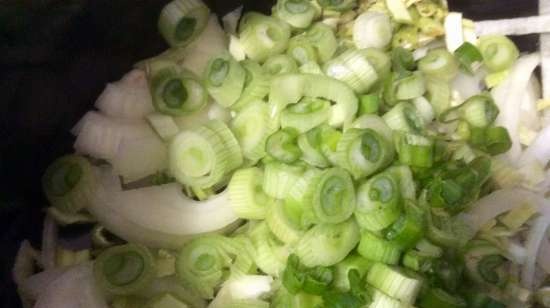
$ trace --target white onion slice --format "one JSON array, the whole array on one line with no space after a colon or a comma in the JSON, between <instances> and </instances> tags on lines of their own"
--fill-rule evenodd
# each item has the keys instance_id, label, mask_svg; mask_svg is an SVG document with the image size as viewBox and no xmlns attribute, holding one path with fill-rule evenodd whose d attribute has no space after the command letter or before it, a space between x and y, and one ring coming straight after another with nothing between
<instances>
[{"instance_id":1,"label":"white onion slice","mask_svg":"<svg viewBox=\"0 0 550 308\"><path fill-rule=\"evenodd\" d=\"M547 200L542 196L524 189L514 188L515 189L499 190L494 192L478 200L469 210L458 215L458 218L464 221L470 228L474 234L478 232L484 224L485 224L490 220L500 215L526 203L527 202L537 207L540 213L547 217L550 217L550 201Z\"/></svg>"},{"instance_id":2,"label":"white onion slice","mask_svg":"<svg viewBox=\"0 0 550 308\"><path fill-rule=\"evenodd\" d=\"M228 280L222 287L214 299L207 308L221 308L226 307L227 304L233 300L244 300L259 299L272 291L273 278L271 276L259 275L245 275L232 280Z\"/></svg>"},{"instance_id":3,"label":"white onion slice","mask_svg":"<svg viewBox=\"0 0 550 308\"><path fill-rule=\"evenodd\" d=\"M226 193L221 194L213 198L203 202L194 201L184 196L179 185L172 184L125 191L121 190L120 181L109 169L100 170L101 184L88 209L107 229L123 239L144 244L152 247L173 248L177 249L186 241L198 235L211 232L223 232L234 227L238 220L228 203Z\"/></svg>"},{"instance_id":4,"label":"white onion slice","mask_svg":"<svg viewBox=\"0 0 550 308\"><path fill-rule=\"evenodd\" d=\"M58 278L62 276L67 270L67 268L56 268L54 269L46 270L39 273L33 275L29 277L18 286L21 292L26 296L28 296L32 299L36 299L47 289L49 284L54 281Z\"/></svg>"},{"instance_id":5,"label":"white onion slice","mask_svg":"<svg viewBox=\"0 0 550 308\"><path fill-rule=\"evenodd\" d=\"M538 265L548 274L550 274L550 257L549 259L550 253L550 239L546 238L542 241L540 248L539 249L537 261Z\"/></svg>"},{"instance_id":6,"label":"white onion slice","mask_svg":"<svg viewBox=\"0 0 550 308\"><path fill-rule=\"evenodd\" d=\"M549 125L541 130L531 144L525 151L522 156L521 161L523 162L527 162L534 158L544 167L550 160L550 125Z\"/></svg>"},{"instance_id":7,"label":"white onion slice","mask_svg":"<svg viewBox=\"0 0 550 308\"><path fill-rule=\"evenodd\" d=\"M448 51L452 53L461 46L464 42L463 28L462 17L462 13L454 12L450 12L446 17L444 22L445 34L445 38L446 44Z\"/></svg>"},{"instance_id":8,"label":"white onion slice","mask_svg":"<svg viewBox=\"0 0 550 308\"><path fill-rule=\"evenodd\" d=\"M59 277L49 283L47 287L37 300L34 308L109 308L105 298L101 293L96 283L94 278L92 265L88 263L74 267L68 270Z\"/></svg>"},{"instance_id":9,"label":"white onion slice","mask_svg":"<svg viewBox=\"0 0 550 308\"><path fill-rule=\"evenodd\" d=\"M476 28L476 32L479 36L492 34L507 35L522 35L538 33L546 33L550 32L550 15L542 15L540 16L535 16L495 20L477 21L475 24Z\"/></svg>"},{"instance_id":10,"label":"white onion slice","mask_svg":"<svg viewBox=\"0 0 550 308\"><path fill-rule=\"evenodd\" d=\"M482 91L484 87L483 83L483 79L486 73L486 72L479 70L473 75L462 72L458 73L456 77L453 80L451 85L453 90L458 92L461 98L466 99L470 97L478 94Z\"/></svg>"},{"instance_id":11,"label":"white onion slice","mask_svg":"<svg viewBox=\"0 0 550 308\"><path fill-rule=\"evenodd\" d=\"M498 86L494 88L492 92L495 102L499 108L500 112L496 120L496 124L507 128L512 141L512 147L509 152L504 155L510 163L516 164L521 154L521 145L519 139L519 124L520 104L527 87L529 81L533 72L540 62L540 54L535 53L520 57L512 69L509 77Z\"/></svg>"},{"instance_id":12,"label":"white onion slice","mask_svg":"<svg viewBox=\"0 0 550 308\"><path fill-rule=\"evenodd\" d=\"M135 69L128 73L120 80L116 82L108 84L105 89L96 101L95 106L97 108L105 114L109 116L131 119L142 119L148 114L154 111L152 100L145 72L141 70Z\"/></svg>"},{"instance_id":13,"label":"white onion slice","mask_svg":"<svg viewBox=\"0 0 550 308\"><path fill-rule=\"evenodd\" d=\"M524 288L531 290L535 290L536 286L535 281L536 261L538 257L539 248L541 244L547 237L546 232L550 224L550 217L542 216L537 218L528 233L526 243L527 255L525 263L522 269L521 278L521 283Z\"/></svg>"},{"instance_id":14,"label":"white onion slice","mask_svg":"<svg viewBox=\"0 0 550 308\"><path fill-rule=\"evenodd\" d=\"M226 32L230 34L235 34L237 31L238 23L241 16L243 10L243 6L241 5L232 11L228 13L224 16L222 18L223 27Z\"/></svg>"}]
</instances>

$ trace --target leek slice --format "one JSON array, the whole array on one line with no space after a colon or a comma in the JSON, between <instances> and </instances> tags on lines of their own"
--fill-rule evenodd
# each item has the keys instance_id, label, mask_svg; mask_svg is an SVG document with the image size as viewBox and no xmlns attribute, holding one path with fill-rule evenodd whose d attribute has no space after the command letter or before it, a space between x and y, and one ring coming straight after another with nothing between
<instances>
[{"instance_id":1,"label":"leek slice","mask_svg":"<svg viewBox=\"0 0 550 308\"><path fill-rule=\"evenodd\" d=\"M96 279L104 288L109 293L121 295L135 294L148 286L154 278L155 274L155 266L154 257L147 247L134 244L126 244L126 245L111 247L102 252L95 261L94 266L94 275Z\"/></svg>"},{"instance_id":2,"label":"leek slice","mask_svg":"<svg viewBox=\"0 0 550 308\"><path fill-rule=\"evenodd\" d=\"M413 19L406 6L405 1L401 0L386 0L386 6L392 15L393 18L399 23L404 23L408 24L413 22Z\"/></svg>"},{"instance_id":3,"label":"leek slice","mask_svg":"<svg viewBox=\"0 0 550 308\"><path fill-rule=\"evenodd\" d=\"M403 302L411 304L414 303L422 285L421 281L410 277L396 269L381 263L376 263L370 270L367 277L367 282L379 290L388 295Z\"/></svg>"},{"instance_id":4,"label":"leek slice","mask_svg":"<svg viewBox=\"0 0 550 308\"><path fill-rule=\"evenodd\" d=\"M315 226L306 232L302 238L296 243L295 253L303 264L309 267L318 266L330 266L342 261L357 244L360 238L359 228L353 220L349 220L339 224L320 224Z\"/></svg>"},{"instance_id":5,"label":"leek slice","mask_svg":"<svg viewBox=\"0 0 550 308\"><path fill-rule=\"evenodd\" d=\"M280 201L275 201L269 205L266 220L266 222L273 234L284 243L291 244L298 242L303 235L303 231L299 219L290 206Z\"/></svg>"},{"instance_id":6,"label":"leek slice","mask_svg":"<svg viewBox=\"0 0 550 308\"><path fill-rule=\"evenodd\" d=\"M228 127L222 121L212 121L194 130L183 131L174 138L170 146L170 170L174 177L180 182L187 185L205 188L213 187L221 181L227 173L239 166L242 162L242 157L238 143ZM216 131L210 128L213 124L219 128Z\"/></svg>"},{"instance_id":7,"label":"leek slice","mask_svg":"<svg viewBox=\"0 0 550 308\"><path fill-rule=\"evenodd\" d=\"M286 163L292 163L297 161L300 157L302 153L301 152L297 145L298 131L290 127L286 127L276 132L268 137L266 144L266 152L273 158L279 161Z\"/></svg>"},{"instance_id":8,"label":"leek slice","mask_svg":"<svg viewBox=\"0 0 550 308\"><path fill-rule=\"evenodd\" d=\"M274 9L273 15L286 22L295 28L301 28L299 29L307 28L311 23L315 17L316 13L316 10L313 6L310 1L306 0L278 0Z\"/></svg>"},{"instance_id":9,"label":"leek slice","mask_svg":"<svg viewBox=\"0 0 550 308\"><path fill-rule=\"evenodd\" d=\"M238 62L228 55L222 55L212 59L209 63L204 75L204 82L208 91L217 103L225 107L229 107L236 103L239 98L240 98L246 83L246 70Z\"/></svg>"},{"instance_id":10,"label":"leek slice","mask_svg":"<svg viewBox=\"0 0 550 308\"><path fill-rule=\"evenodd\" d=\"M317 0L318 4L324 9L326 10L339 11L345 11L349 10L353 8L357 5L357 0Z\"/></svg>"},{"instance_id":11,"label":"leek slice","mask_svg":"<svg viewBox=\"0 0 550 308\"><path fill-rule=\"evenodd\" d=\"M358 272L359 276L364 277L373 264L374 263L358 255L354 254L350 254L342 261L335 265L333 285L338 289L345 292L349 291L351 289L349 275L352 270L356 270Z\"/></svg>"},{"instance_id":12,"label":"leek slice","mask_svg":"<svg viewBox=\"0 0 550 308\"><path fill-rule=\"evenodd\" d=\"M234 110L241 110L245 106L255 101L261 100L268 94L269 90L269 77L262 67L257 63L250 60L246 60L241 62L242 67L244 68L246 73L246 77L244 87L240 97L239 98L236 103L231 106Z\"/></svg>"},{"instance_id":13,"label":"leek slice","mask_svg":"<svg viewBox=\"0 0 550 308\"><path fill-rule=\"evenodd\" d=\"M508 37L497 35L492 35L488 36L480 37L479 50L483 57L483 62L488 69L494 72L502 71L510 68L519 57L519 51L513 42Z\"/></svg>"},{"instance_id":14,"label":"leek slice","mask_svg":"<svg viewBox=\"0 0 550 308\"><path fill-rule=\"evenodd\" d=\"M318 62L316 49L313 45L311 41L304 35L300 35L294 37L290 39L286 54L291 57L300 65L302 65L311 62Z\"/></svg>"},{"instance_id":15,"label":"leek slice","mask_svg":"<svg viewBox=\"0 0 550 308\"><path fill-rule=\"evenodd\" d=\"M321 130L319 127L313 129L306 133L299 136L298 139L298 145L302 153L301 159L308 164L320 168L324 168L329 166L329 162L324 156L321 150Z\"/></svg>"},{"instance_id":16,"label":"leek slice","mask_svg":"<svg viewBox=\"0 0 550 308\"><path fill-rule=\"evenodd\" d=\"M458 72L458 64L453 55L445 49L441 48L442 49L435 49L431 50L419 61L418 66L419 70L429 77L441 79L446 80L451 80L455 77Z\"/></svg>"},{"instance_id":17,"label":"leek slice","mask_svg":"<svg viewBox=\"0 0 550 308\"><path fill-rule=\"evenodd\" d=\"M371 261L394 265L398 263L401 255L402 251L399 246L391 242L384 239L369 231L362 232L361 240L357 248L357 252L363 257Z\"/></svg>"},{"instance_id":18,"label":"leek slice","mask_svg":"<svg viewBox=\"0 0 550 308\"><path fill-rule=\"evenodd\" d=\"M355 207L355 192L352 180L350 176L345 170L337 168L326 169L308 184L307 191L304 195L303 200L306 208L312 208L316 221L320 223L330 223L334 224L344 222L353 214Z\"/></svg>"},{"instance_id":19,"label":"leek slice","mask_svg":"<svg viewBox=\"0 0 550 308\"><path fill-rule=\"evenodd\" d=\"M291 35L290 26L283 21L272 17L252 12L254 13L248 13L241 19L240 30L240 39L247 56L254 61L263 62L270 57L280 53L287 48L289 39Z\"/></svg>"},{"instance_id":20,"label":"leek slice","mask_svg":"<svg viewBox=\"0 0 550 308\"><path fill-rule=\"evenodd\" d=\"M392 142L383 135L372 129L368 128L366 129L349 129L345 131L337 146L337 153L340 157L339 161L341 166L350 172L355 179L360 179L370 175L382 169L391 163L394 157L394 150Z\"/></svg>"},{"instance_id":21,"label":"leek slice","mask_svg":"<svg viewBox=\"0 0 550 308\"><path fill-rule=\"evenodd\" d=\"M169 141L173 137L179 132L179 128L173 118L167 115L160 114L156 113L152 113L147 116L147 119L149 123L153 128L158 135L165 141Z\"/></svg>"},{"instance_id":22,"label":"leek slice","mask_svg":"<svg viewBox=\"0 0 550 308\"><path fill-rule=\"evenodd\" d=\"M390 128L397 131L414 132L418 133L424 130L425 124L422 115L418 111L413 105L407 102L403 102L396 105L386 113L383 115L383 119Z\"/></svg>"},{"instance_id":23,"label":"leek slice","mask_svg":"<svg viewBox=\"0 0 550 308\"><path fill-rule=\"evenodd\" d=\"M178 68L174 63L158 61L151 63L149 75L151 92L155 109L161 113L174 116L179 116L192 113L202 108L206 105L208 96L202 84L194 74L187 70Z\"/></svg>"},{"instance_id":24,"label":"leek slice","mask_svg":"<svg viewBox=\"0 0 550 308\"><path fill-rule=\"evenodd\" d=\"M311 129L322 124L328 120L330 116L330 102L323 99L305 97L298 103L290 106L283 110L280 117L280 121L282 128L291 127L297 130L301 133L305 133Z\"/></svg>"},{"instance_id":25,"label":"leek slice","mask_svg":"<svg viewBox=\"0 0 550 308\"><path fill-rule=\"evenodd\" d=\"M246 169L241 169L234 173L228 187L229 201L235 213L239 218L252 219L261 219L265 218L268 204L270 203L269 199L262 190L263 171L258 168L248 168Z\"/></svg>"},{"instance_id":26,"label":"leek slice","mask_svg":"<svg viewBox=\"0 0 550 308\"><path fill-rule=\"evenodd\" d=\"M337 127L341 126L345 123L350 123L358 109L358 101L352 89L345 84L337 80L327 77L317 75L303 74L284 74L286 75L276 76L272 81L269 102L271 106L271 116L276 117L285 108L289 105L297 103L304 97L315 97L325 99L336 103L331 108L331 115L328 122L329 125Z\"/></svg>"},{"instance_id":27,"label":"leek slice","mask_svg":"<svg viewBox=\"0 0 550 308\"><path fill-rule=\"evenodd\" d=\"M288 73L294 73L298 71L298 66L295 60L291 57L285 54L277 55L268 58L263 65L264 69L271 75L275 76L276 75Z\"/></svg>"},{"instance_id":28,"label":"leek slice","mask_svg":"<svg viewBox=\"0 0 550 308\"><path fill-rule=\"evenodd\" d=\"M328 26L322 23L316 23L309 28L305 33L306 37L309 41L316 49L317 57L321 63L325 63L333 57L337 50L338 44L337 39L333 30Z\"/></svg>"},{"instance_id":29,"label":"leek slice","mask_svg":"<svg viewBox=\"0 0 550 308\"><path fill-rule=\"evenodd\" d=\"M366 93L379 79L377 72L367 59L365 55L361 51L355 50L348 50L326 63L324 70L327 76L340 80L346 83L358 93Z\"/></svg>"},{"instance_id":30,"label":"leek slice","mask_svg":"<svg viewBox=\"0 0 550 308\"><path fill-rule=\"evenodd\" d=\"M269 107L264 101L256 101L250 103L239 112L234 118L231 123L231 128L239 142L244 157L254 163L265 156L265 144L271 129L269 123Z\"/></svg>"},{"instance_id":31,"label":"leek slice","mask_svg":"<svg viewBox=\"0 0 550 308\"><path fill-rule=\"evenodd\" d=\"M42 179L42 187L50 204L63 213L73 214L87 207L97 187L97 181L96 176L89 161L84 157L76 155L68 155L58 159L48 167Z\"/></svg>"},{"instance_id":32,"label":"leek slice","mask_svg":"<svg viewBox=\"0 0 550 308\"><path fill-rule=\"evenodd\" d=\"M266 194L274 198L283 199L287 196L290 190L295 184L304 172L304 168L301 166L289 165L277 162L273 162L265 165L263 185L263 188Z\"/></svg>"},{"instance_id":33,"label":"leek slice","mask_svg":"<svg viewBox=\"0 0 550 308\"><path fill-rule=\"evenodd\" d=\"M208 17L210 12L207 6L201 0L175 0L166 5L161 11L158 24L159 30L167 42L173 47L177 46L180 47L188 45L202 33L208 21Z\"/></svg>"},{"instance_id":34,"label":"leek slice","mask_svg":"<svg viewBox=\"0 0 550 308\"><path fill-rule=\"evenodd\" d=\"M289 253L287 246L277 240L268 227L267 223L263 222L255 227L250 233L250 236L255 249L254 258L255 262L260 270L272 276L277 277L282 273L285 267L285 263L288 257Z\"/></svg>"},{"instance_id":35,"label":"leek slice","mask_svg":"<svg viewBox=\"0 0 550 308\"><path fill-rule=\"evenodd\" d=\"M357 205L355 213L355 218L361 227L373 231L379 231L389 226L398 219L401 211L401 197L399 183L393 172L383 172L373 177L359 187L357 191Z\"/></svg>"},{"instance_id":36,"label":"leek slice","mask_svg":"<svg viewBox=\"0 0 550 308\"><path fill-rule=\"evenodd\" d=\"M389 16L383 13L377 12L365 12L358 16L354 22L353 37L354 42L357 48L371 48L369 47L384 49L389 45L392 39L392 25Z\"/></svg>"}]
</instances>

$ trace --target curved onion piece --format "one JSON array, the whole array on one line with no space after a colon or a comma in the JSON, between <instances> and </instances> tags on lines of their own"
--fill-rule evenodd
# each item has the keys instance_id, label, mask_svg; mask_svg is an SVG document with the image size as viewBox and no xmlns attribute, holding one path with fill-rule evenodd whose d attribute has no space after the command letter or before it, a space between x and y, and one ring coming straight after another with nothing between
<instances>
[{"instance_id":1,"label":"curved onion piece","mask_svg":"<svg viewBox=\"0 0 550 308\"><path fill-rule=\"evenodd\" d=\"M534 158L542 165L545 166L550 160L550 143L548 142L550 139L550 125L549 125L539 132L537 136L528 148L524 152L521 159L522 163Z\"/></svg>"},{"instance_id":2,"label":"curved onion piece","mask_svg":"<svg viewBox=\"0 0 550 308\"><path fill-rule=\"evenodd\" d=\"M540 213L547 217L550 217L550 202L540 195L526 190L517 188L518 189L500 190L496 191L480 199L466 212L459 215L458 218L464 221L470 228L473 234L477 233L485 223L501 214L520 206L528 202L538 208Z\"/></svg>"},{"instance_id":3,"label":"curved onion piece","mask_svg":"<svg viewBox=\"0 0 550 308\"><path fill-rule=\"evenodd\" d=\"M193 201L182 194L181 187L177 184L169 184L125 191L121 191L119 179L109 170L101 170L101 184L92 201L89 210L107 229L123 239L154 247L179 248L181 244L195 236L212 232L222 232L226 229L231 229L238 220L228 202L227 191L203 202Z\"/></svg>"},{"instance_id":4,"label":"curved onion piece","mask_svg":"<svg viewBox=\"0 0 550 308\"><path fill-rule=\"evenodd\" d=\"M234 300L247 300L258 299L272 291L273 278L271 276L257 275L245 275L232 280L228 280L222 287L215 298L207 308L221 308L226 307L226 305Z\"/></svg>"},{"instance_id":5,"label":"curved onion piece","mask_svg":"<svg viewBox=\"0 0 550 308\"><path fill-rule=\"evenodd\" d=\"M46 270L31 276L18 285L19 290L24 296L28 296L32 299L36 299L41 296L48 287L50 283L54 281L63 275L67 270L67 268L56 268L54 269Z\"/></svg>"},{"instance_id":6,"label":"curved onion piece","mask_svg":"<svg viewBox=\"0 0 550 308\"><path fill-rule=\"evenodd\" d=\"M141 70L134 69L122 77L122 79L113 83L108 84L102 93L95 102L95 107L107 115L117 117L128 119L142 119L148 114L154 111L152 100L145 72Z\"/></svg>"},{"instance_id":7,"label":"curved onion piece","mask_svg":"<svg viewBox=\"0 0 550 308\"><path fill-rule=\"evenodd\" d=\"M529 83L532 74L535 69L540 63L540 54L534 53L519 58L511 71L509 77L498 86L494 88L492 92L495 102L499 108L500 112L496 120L496 124L507 128L512 141L512 147L510 151L505 154L509 161L513 163L518 162L521 154L521 147L519 139L519 118L521 102Z\"/></svg>"},{"instance_id":8,"label":"curved onion piece","mask_svg":"<svg viewBox=\"0 0 550 308\"><path fill-rule=\"evenodd\" d=\"M521 278L521 283L524 288L531 290L535 290L538 286L535 285L535 280L536 262L541 244L547 237L546 231L550 225L550 217L542 216L536 219L527 236L526 245L527 255L525 263L522 269Z\"/></svg>"},{"instance_id":9,"label":"curved onion piece","mask_svg":"<svg viewBox=\"0 0 550 308\"><path fill-rule=\"evenodd\" d=\"M34 308L108 308L106 301L95 282L91 264L87 263L72 268L68 270L55 280L49 282L48 286L39 297L36 302Z\"/></svg>"},{"instance_id":10,"label":"curved onion piece","mask_svg":"<svg viewBox=\"0 0 550 308\"><path fill-rule=\"evenodd\" d=\"M544 238L542 242L539 249L537 261L539 266L548 274L550 274L550 258L547 257L550 256L550 241L548 238Z\"/></svg>"}]
</instances>

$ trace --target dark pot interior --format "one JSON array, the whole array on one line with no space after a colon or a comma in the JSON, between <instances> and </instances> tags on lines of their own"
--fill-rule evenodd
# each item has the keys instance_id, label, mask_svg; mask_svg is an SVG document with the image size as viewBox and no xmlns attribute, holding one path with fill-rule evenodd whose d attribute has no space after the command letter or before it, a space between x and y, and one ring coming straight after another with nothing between
<instances>
[{"instance_id":1,"label":"dark pot interior","mask_svg":"<svg viewBox=\"0 0 550 308\"><path fill-rule=\"evenodd\" d=\"M90 108L107 82L119 79L138 60L155 55L168 47L157 32L156 25L158 13L167 0L35 0L31 1L9 0L0 0L0 145L0 275L0 296L3 307L20 307L11 278L11 269L15 252L23 239L30 239L35 247L39 247L45 201L41 191L40 178L46 166L55 158L72 150L73 139L68 130ZM515 17L537 14L537 0L449 0L452 9L465 12L465 16L474 20ZM244 0L205 0L220 17L242 3L247 9L268 12L274 1ZM537 47L537 36L515 38L523 51L534 51ZM61 232L70 237L83 231L72 229Z\"/></svg>"}]
</instances>

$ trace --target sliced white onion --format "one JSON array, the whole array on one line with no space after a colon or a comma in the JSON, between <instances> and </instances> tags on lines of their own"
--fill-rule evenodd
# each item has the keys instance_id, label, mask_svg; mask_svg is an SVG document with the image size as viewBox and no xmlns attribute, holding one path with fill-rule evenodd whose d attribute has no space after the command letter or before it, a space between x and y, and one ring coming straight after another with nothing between
<instances>
[{"instance_id":1,"label":"sliced white onion","mask_svg":"<svg viewBox=\"0 0 550 308\"><path fill-rule=\"evenodd\" d=\"M486 74L487 73L479 69L474 75L467 74L463 72L458 73L456 77L453 80L451 85L453 90L458 92L461 98L466 99L472 96L479 94L484 88L483 80Z\"/></svg>"},{"instance_id":2,"label":"sliced white onion","mask_svg":"<svg viewBox=\"0 0 550 308\"><path fill-rule=\"evenodd\" d=\"M521 158L521 162L525 162L529 161L533 158L537 160L540 165L545 166L550 160L550 125L540 131L537 136L528 148L526 149Z\"/></svg>"},{"instance_id":3,"label":"sliced white onion","mask_svg":"<svg viewBox=\"0 0 550 308\"><path fill-rule=\"evenodd\" d=\"M219 23L216 15L211 15L208 23L202 34L185 50L185 58L182 63L182 66L190 70L198 76L202 76L203 73L207 65L211 58L228 51L228 44L226 35Z\"/></svg>"},{"instance_id":4,"label":"sliced white onion","mask_svg":"<svg viewBox=\"0 0 550 308\"><path fill-rule=\"evenodd\" d=\"M125 191L121 191L119 179L107 168L100 171L101 183L88 209L107 229L123 239L133 242L138 242L152 247L179 248L181 244L195 236L212 232L222 232L232 229L238 221L227 200L227 193L223 193L203 202L197 202L186 197L178 184L170 184Z\"/></svg>"},{"instance_id":5,"label":"sliced white onion","mask_svg":"<svg viewBox=\"0 0 550 308\"><path fill-rule=\"evenodd\" d=\"M521 101L520 112L519 116L520 118L520 125L529 129L533 131L537 131L541 128L539 116L537 109L537 103L541 96L541 87L537 77L533 74L530 79L528 85Z\"/></svg>"},{"instance_id":6,"label":"sliced white onion","mask_svg":"<svg viewBox=\"0 0 550 308\"><path fill-rule=\"evenodd\" d=\"M39 257L39 253L31 245L29 241L25 240L21 244L14 261L14 265L12 271L12 276L13 280L17 285L21 285L26 279L34 274L34 270L36 262Z\"/></svg>"},{"instance_id":7,"label":"sliced white onion","mask_svg":"<svg viewBox=\"0 0 550 308\"><path fill-rule=\"evenodd\" d=\"M463 26L462 17L462 13L454 12L450 12L446 17L444 22L445 34L445 39L447 48L449 52L453 53L457 49L464 43Z\"/></svg>"},{"instance_id":8,"label":"sliced white onion","mask_svg":"<svg viewBox=\"0 0 550 308\"><path fill-rule=\"evenodd\" d=\"M105 89L95 102L95 107L107 115L115 117L119 117L129 119L142 119L148 114L154 111L152 100L145 72L138 69L134 69L128 73L120 80L116 82L108 84Z\"/></svg>"},{"instance_id":9,"label":"sliced white onion","mask_svg":"<svg viewBox=\"0 0 550 308\"><path fill-rule=\"evenodd\" d=\"M86 154L94 157L108 160L114 158L118 152L120 144L123 140L132 140L155 137L156 136L154 132L145 121L141 122L130 122L117 118L109 117L94 111L90 111L80 120L72 131L78 135L73 148L79 153Z\"/></svg>"},{"instance_id":10,"label":"sliced white onion","mask_svg":"<svg viewBox=\"0 0 550 308\"><path fill-rule=\"evenodd\" d=\"M227 304L233 300L244 300L259 299L272 291L273 278L271 276L257 275L246 275L227 281L222 287L214 299L207 308L224 308Z\"/></svg>"},{"instance_id":11,"label":"sliced white onion","mask_svg":"<svg viewBox=\"0 0 550 308\"><path fill-rule=\"evenodd\" d=\"M521 154L521 145L519 139L519 125L520 103L527 88L527 86L533 72L540 62L540 54L535 53L520 57L512 69L510 74L506 80L493 89L492 93L496 103L499 108L500 112L496 120L496 124L507 128L512 141L512 147L509 152L504 155L510 163L516 164Z\"/></svg>"},{"instance_id":12,"label":"sliced white onion","mask_svg":"<svg viewBox=\"0 0 550 308\"><path fill-rule=\"evenodd\" d=\"M390 18L388 15L380 12L368 11L358 16L354 22L353 31L353 41L358 49L374 47L373 48L383 49L387 47L391 41L392 37L392 26Z\"/></svg>"},{"instance_id":13,"label":"sliced white onion","mask_svg":"<svg viewBox=\"0 0 550 308\"><path fill-rule=\"evenodd\" d=\"M537 33L546 33L550 32L550 15L542 15L540 16L535 16L515 18L493 20L479 21L475 23L476 29L476 33L481 36L484 35L496 34L503 35L523 35Z\"/></svg>"},{"instance_id":14,"label":"sliced white onion","mask_svg":"<svg viewBox=\"0 0 550 308\"><path fill-rule=\"evenodd\" d=\"M239 6L234 10L228 13L224 16L222 17L222 21L224 29L227 33L231 34L235 34L237 31L237 26L243 10L243 6Z\"/></svg>"},{"instance_id":15,"label":"sliced white onion","mask_svg":"<svg viewBox=\"0 0 550 308\"><path fill-rule=\"evenodd\" d=\"M478 232L484 224L498 216L526 203L529 203L538 208L539 212L545 216L550 218L550 201L546 200L543 196L524 189L514 188L515 189L498 190L478 200L469 210L458 215L458 218L464 221L470 228L474 234Z\"/></svg>"},{"instance_id":16,"label":"sliced white onion","mask_svg":"<svg viewBox=\"0 0 550 308\"><path fill-rule=\"evenodd\" d=\"M510 258L512 258L513 262L517 264L524 264L526 260L527 256L527 252L526 248L522 246L522 245L511 240L508 243L507 248L507 252Z\"/></svg>"},{"instance_id":17,"label":"sliced white onion","mask_svg":"<svg viewBox=\"0 0 550 308\"><path fill-rule=\"evenodd\" d=\"M113 166L116 173L123 177L125 182L130 182L135 181L162 170L167 169L168 156L167 147L158 136L153 136L147 138L131 140L122 140L119 146L117 154L110 161Z\"/></svg>"},{"instance_id":18,"label":"sliced white onion","mask_svg":"<svg viewBox=\"0 0 550 308\"><path fill-rule=\"evenodd\" d=\"M152 282L150 286L141 292L140 295L146 298L151 298L160 294L170 293L175 295L179 298L184 300L194 308L203 308L207 306L207 304L205 300L197 296L183 286L182 286L181 282L177 276L173 275L156 279Z\"/></svg>"},{"instance_id":19,"label":"sliced white onion","mask_svg":"<svg viewBox=\"0 0 550 308\"><path fill-rule=\"evenodd\" d=\"M54 281L58 278L62 276L67 270L67 268L56 268L54 269L46 270L31 276L26 279L18 286L21 293L29 297L34 300L38 298L48 287L50 283Z\"/></svg>"},{"instance_id":20,"label":"sliced white onion","mask_svg":"<svg viewBox=\"0 0 550 308\"><path fill-rule=\"evenodd\" d=\"M37 300L34 308L108 308L106 300L96 284L93 273L92 264L89 263L74 267L68 270L59 277L49 283L47 287Z\"/></svg>"},{"instance_id":21,"label":"sliced white onion","mask_svg":"<svg viewBox=\"0 0 550 308\"><path fill-rule=\"evenodd\" d=\"M48 270L54 268L56 264L56 250L57 246L58 230L57 225L54 220L50 215L46 215L46 217L44 221L42 237L42 247L41 260L45 270Z\"/></svg>"},{"instance_id":22,"label":"sliced white onion","mask_svg":"<svg viewBox=\"0 0 550 308\"><path fill-rule=\"evenodd\" d=\"M550 217L542 216L537 218L528 233L526 243L527 255L525 263L522 269L521 278L521 284L523 287L533 291L537 287L539 287L535 285L535 280L536 262L538 257L539 249L542 243L547 237L546 231L550 225Z\"/></svg>"}]
</instances>

